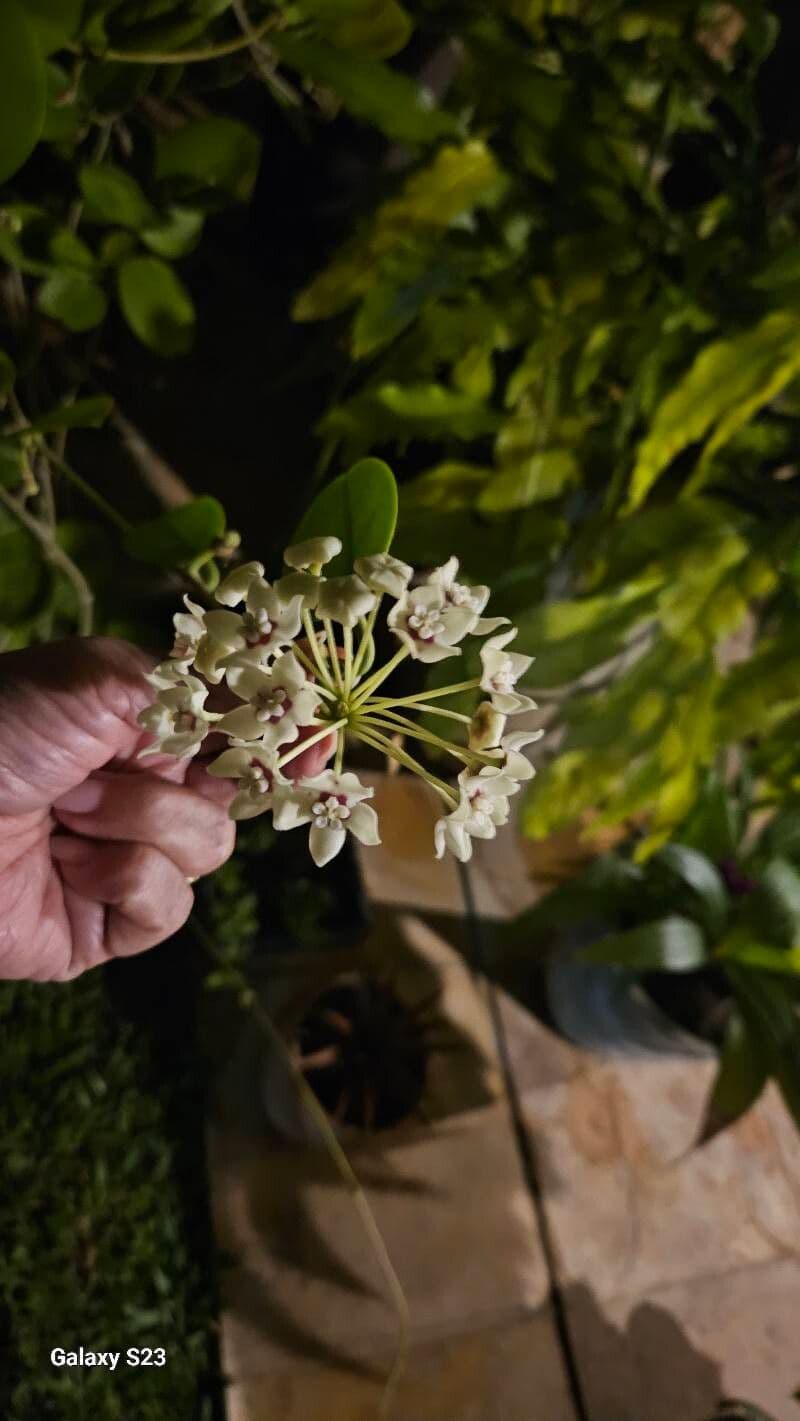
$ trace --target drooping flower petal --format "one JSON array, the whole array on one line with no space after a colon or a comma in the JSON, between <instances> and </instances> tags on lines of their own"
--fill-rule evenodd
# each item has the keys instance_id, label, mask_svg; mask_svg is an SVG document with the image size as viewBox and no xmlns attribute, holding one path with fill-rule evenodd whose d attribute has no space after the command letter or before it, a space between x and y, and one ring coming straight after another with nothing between
<instances>
[{"instance_id":1,"label":"drooping flower petal","mask_svg":"<svg viewBox=\"0 0 800 1421\"><path fill-rule=\"evenodd\" d=\"M492 637L481 647L480 654L483 671L479 685L489 696L494 707L504 714L509 715L536 708L536 703L530 698L515 690L517 679L526 673L533 662L533 658L522 654L505 651L505 647L517 634L517 629L513 627L508 631Z\"/></svg>"},{"instance_id":2,"label":"drooping flower petal","mask_svg":"<svg viewBox=\"0 0 800 1421\"><path fill-rule=\"evenodd\" d=\"M263 578L264 572L264 566L260 562L251 561L236 568L221 581L215 592L216 600L224 606L233 607L242 602L246 597L250 584L254 578Z\"/></svg>"},{"instance_id":3,"label":"drooping flower petal","mask_svg":"<svg viewBox=\"0 0 800 1421\"><path fill-rule=\"evenodd\" d=\"M387 594L398 599L405 592L414 570L410 565L386 553L357 558L354 563L354 570L366 585L377 594Z\"/></svg>"},{"instance_id":4,"label":"drooping flower petal","mask_svg":"<svg viewBox=\"0 0 800 1421\"><path fill-rule=\"evenodd\" d=\"M350 575L324 580L321 585L316 610L320 618L333 620L351 628L375 606L376 597L357 575Z\"/></svg>"},{"instance_id":5,"label":"drooping flower petal","mask_svg":"<svg viewBox=\"0 0 800 1421\"><path fill-rule=\"evenodd\" d=\"M283 554L286 565L300 571L318 568L325 565L342 551L342 542L337 536L322 536L311 538L288 547Z\"/></svg>"},{"instance_id":6,"label":"drooping flower petal","mask_svg":"<svg viewBox=\"0 0 800 1421\"><path fill-rule=\"evenodd\" d=\"M516 781L523 782L533 778L536 772L532 763L522 752L524 747L540 740L545 734L544 728L533 731L523 731L511 732L500 740L500 748L504 756L502 772Z\"/></svg>"}]
</instances>

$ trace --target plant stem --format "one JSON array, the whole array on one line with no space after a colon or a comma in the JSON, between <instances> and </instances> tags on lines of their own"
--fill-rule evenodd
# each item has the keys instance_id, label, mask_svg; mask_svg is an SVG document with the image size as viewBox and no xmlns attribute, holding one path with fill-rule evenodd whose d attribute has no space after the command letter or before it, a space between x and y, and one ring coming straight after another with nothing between
<instances>
[{"instance_id":1,"label":"plant stem","mask_svg":"<svg viewBox=\"0 0 800 1421\"><path fill-rule=\"evenodd\" d=\"M454 684L436 691L424 692L396 699L388 698L378 698L370 708L379 709L390 708L394 706L422 704L429 700L450 696L468 689L473 689L479 686L480 682L478 678Z\"/></svg>"},{"instance_id":2,"label":"plant stem","mask_svg":"<svg viewBox=\"0 0 800 1421\"><path fill-rule=\"evenodd\" d=\"M163 65L209 62L248 48L277 23L277 16L272 14L251 28L250 32L214 46L170 52L156 51L147 51L139 52L109 49L96 53L93 57L102 60L124 63Z\"/></svg>"},{"instance_id":3,"label":"plant stem","mask_svg":"<svg viewBox=\"0 0 800 1421\"><path fill-rule=\"evenodd\" d=\"M364 663L366 659L382 597L378 596L374 606L367 616L362 622L360 642L356 654L353 675L353 684L355 685Z\"/></svg>"},{"instance_id":4,"label":"plant stem","mask_svg":"<svg viewBox=\"0 0 800 1421\"><path fill-rule=\"evenodd\" d=\"M46 560L61 571L73 587L78 605L78 633L83 636L91 635L93 627L94 607L94 598L89 584L81 571L56 541L54 533L49 527L28 513L4 488L0 485L0 501L38 542Z\"/></svg>"},{"instance_id":5,"label":"plant stem","mask_svg":"<svg viewBox=\"0 0 800 1421\"><path fill-rule=\"evenodd\" d=\"M353 708L360 706L384 680L386 680L399 663L411 654L406 646L401 646L392 658L382 667L363 683L358 694L354 699ZM400 702L389 702L393 704Z\"/></svg>"},{"instance_id":6,"label":"plant stem","mask_svg":"<svg viewBox=\"0 0 800 1421\"><path fill-rule=\"evenodd\" d=\"M409 1310L405 1294L363 1189L332 1127L323 1106L305 1078L283 1036L247 981L243 973L239 972L237 986L242 1004L278 1052L296 1088L303 1106L316 1126L324 1146L353 1202L383 1278L397 1317L398 1342L396 1355L380 1403L380 1416L388 1417L394 1395L406 1365L409 1333ZM190 919L191 927L213 961L220 959L213 940L195 912Z\"/></svg>"},{"instance_id":7,"label":"plant stem","mask_svg":"<svg viewBox=\"0 0 800 1421\"><path fill-rule=\"evenodd\" d=\"M348 723L346 717L334 722L326 724L312 736L295 744L287 753L279 758L276 767L281 768L301 753L320 741L343 727Z\"/></svg>"},{"instance_id":8,"label":"plant stem","mask_svg":"<svg viewBox=\"0 0 800 1421\"><path fill-rule=\"evenodd\" d=\"M456 806L458 801L449 785L427 770L404 750L397 746L376 730L365 731L360 722L350 732L357 738L410 769L437 790L446 800L452 809Z\"/></svg>"},{"instance_id":9,"label":"plant stem","mask_svg":"<svg viewBox=\"0 0 800 1421\"><path fill-rule=\"evenodd\" d=\"M333 677L336 688L340 694L344 694L344 682L338 655L338 649L331 619L323 618L322 621L326 636Z\"/></svg>"},{"instance_id":10,"label":"plant stem","mask_svg":"<svg viewBox=\"0 0 800 1421\"><path fill-rule=\"evenodd\" d=\"M352 689L354 672L353 637L352 628L345 625L343 628L343 636L345 656L344 673L344 694L346 698Z\"/></svg>"},{"instance_id":11,"label":"plant stem","mask_svg":"<svg viewBox=\"0 0 800 1421\"><path fill-rule=\"evenodd\" d=\"M384 718L366 717L362 723L370 726L374 725L409 736L421 742L429 744L449 754L471 768L479 764L489 763L488 757L470 751L465 747L457 746L432 732L427 732L409 719L386 712Z\"/></svg>"},{"instance_id":12,"label":"plant stem","mask_svg":"<svg viewBox=\"0 0 800 1421\"><path fill-rule=\"evenodd\" d=\"M326 686L322 686L317 679L318 669L316 665L295 642L292 647L292 651L295 656L314 679L314 687L325 699L335 699L335 693Z\"/></svg>"},{"instance_id":13,"label":"plant stem","mask_svg":"<svg viewBox=\"0 0 800 1421\"><path fill-rule=\"evenodd\" d=\"M63 459L52 450L46 449L46 456L51 463L81 491L86 498L90 501L122 532L128 532L132 525L118 511Z\"/></svg>"},{"instance_id":14,"label":"plant stem","mask_svg":"<svg viewBox=\"0 0 800 1421\"><path fill-rule=\"evenodd\" d=\"M302 613L303 624L305 628L311 651L317 670L323 684L335 695L335 688L329 679L328 670L321 655L317 638L317 634L310 611L306 610Z\"/></svg>"},{"instance_id":15,"label":"plant stem","mask_svg":"<svg viewBox=\"0 0 800 1421\"><path fill-rule=\"evenodd\" d=\"M337 745L334 766L335 774L340 774L342 770L345 745L345 730L339 730L337 737Z\"/></svg>"},{"instance_id":16,"label":"plant stem","mask_svg":"<svg viewBox=\"0 0 800 1421\"><path fill-rule=\"evenodd\" d=\"M420 708L422 714L442 717L468 725L472 724L472 718L465 714L453 711L443 707L431 706L423 704ZM376 701L374 704L381 714L388 713L388 708L384 710L381 702ZM406 703L402 701L390 702L392 706ZM368 705L364 708L371 713L372 707Z\"/></svg>"}]
</instances>

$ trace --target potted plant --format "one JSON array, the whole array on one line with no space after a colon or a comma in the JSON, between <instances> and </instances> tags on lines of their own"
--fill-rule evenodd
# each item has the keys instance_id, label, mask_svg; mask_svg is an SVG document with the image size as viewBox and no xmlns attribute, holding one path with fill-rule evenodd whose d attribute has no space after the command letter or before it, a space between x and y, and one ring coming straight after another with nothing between
<instances>
[{"instance_id":1,"label":"potted plant","mask_svg":"<svg viewBox=\"0 0 800 1421\"><path fill-rule=\"evenodd\" d=\"M800 803L788 803L757 829L752 816L747 777L743 775L732 792L715 773L709 773L697 804L674 838L643 862L637 862L635 838L622 850L600 857L574 879L560 886L512 924L506 934L505 953L545 946L546 1005L556 1026L581 1045L619 1052L677 1051L696 1055L719 1051L719 1068L700 1135L704 1141L741 1116L756 1101L768 1079L775 1079L796 1122L800 1120Z\"/></svg>"}]
</instances>

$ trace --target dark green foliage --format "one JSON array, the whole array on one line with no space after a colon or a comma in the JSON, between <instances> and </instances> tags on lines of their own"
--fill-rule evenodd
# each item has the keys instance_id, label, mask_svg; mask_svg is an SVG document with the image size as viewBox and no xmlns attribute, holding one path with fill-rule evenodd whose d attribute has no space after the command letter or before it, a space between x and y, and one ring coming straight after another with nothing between
<instances>
[{"instance_id":1,"label":"dark green foliage","mask_svg":"<svg viewBox=\"0 0 800 1421\"><path fill-rule=\"evenodd\" d=\"M175 1130L199 1130L188 1063L166 1080L158 1066L148 1033L128 1023L111 1002L105 973L94 972L66 987L0 983L0 1133L4 1181L0 1190L0 1410L7 1421L83 1421L90 1415L109 1421L211 1420L212 1290L203 1255L208 1246L186 1201L187 1179ZM87 1369L80 1375L50 1365L50 1349L81 1346L98 1350L160 1345L168 1351L165 1369ZM203 1186L192 1180L188 1187L202 1197Z\"/></svg>"}]
</instances>

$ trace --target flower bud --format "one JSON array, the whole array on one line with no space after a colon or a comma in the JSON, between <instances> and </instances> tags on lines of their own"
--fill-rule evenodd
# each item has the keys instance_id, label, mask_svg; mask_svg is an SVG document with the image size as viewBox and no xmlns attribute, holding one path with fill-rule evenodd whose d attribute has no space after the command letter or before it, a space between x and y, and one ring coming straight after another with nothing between
<instances>
[{"instance_id":1,"label":"flower bud","mask_svg":"<svg viewBox=\"0 0 800 1421\"><path fill-rule=\"evenodd\" d=\"M342 544L339 538L332 536L321 536L308 539L287 548L284 553L284 560L287 565L300 571L304 571L310 568L324 566L342 551Z\"/></svg>"}]
</instances>

